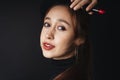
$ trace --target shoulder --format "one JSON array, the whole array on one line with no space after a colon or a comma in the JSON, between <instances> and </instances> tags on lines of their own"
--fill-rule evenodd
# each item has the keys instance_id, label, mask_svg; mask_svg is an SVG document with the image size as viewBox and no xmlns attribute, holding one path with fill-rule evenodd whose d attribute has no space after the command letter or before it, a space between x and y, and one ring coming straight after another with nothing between
<instances>
[{"instance_id":1,"label":"shoulder","mask_svg":"<svg viewBox=\"0 0 120 80\"><path fill-rule=\"evenodd\" d=\"M86 80L88 79L83 79L84 73L82 71L80 66L79 65L75 65L67 69L62 73L55 77L54 80Z\"/></svg>"}]
</instances>

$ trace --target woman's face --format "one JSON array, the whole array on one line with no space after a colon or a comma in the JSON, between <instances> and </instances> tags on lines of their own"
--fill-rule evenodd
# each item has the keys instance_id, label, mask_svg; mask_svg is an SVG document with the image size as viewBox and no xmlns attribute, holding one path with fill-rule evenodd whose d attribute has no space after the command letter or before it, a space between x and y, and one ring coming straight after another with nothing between
<instances>
[{"instance_id":1,"label":"woman's face","mask_svg":"<svg viewBox=\"0 0 120 80\"><path fill-rule=\"evenodd\" d=\"M76 40L74 36L75 34L74 30L75 26L74 21L75 23L74 17L71 16L68 10L65 6L55 6L51 8L46 15L44 19L44 23L41 34L40 39L40 44L42 49L43 55L44 57L49 58L55 59L57 60L62 59L66 59L72 57L74 54L75 46L75 42Z\"/></svg>"}]
</instances>

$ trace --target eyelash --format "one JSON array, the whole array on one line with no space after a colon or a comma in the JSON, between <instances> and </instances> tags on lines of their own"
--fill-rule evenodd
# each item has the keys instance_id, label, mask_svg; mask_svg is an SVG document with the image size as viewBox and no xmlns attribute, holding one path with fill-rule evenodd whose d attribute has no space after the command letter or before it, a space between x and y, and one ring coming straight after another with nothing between
<instances>
[{"instance_id":1,"label":"eyelash","mask_svg":"<svg viewBox=\"0 0 120 80\"><path fill-rule=\"evenodd\" d=\"M58 26L57 29L60 30L65 31L67 29L63 26Z\"/></svg>"},{"instance_id":2,"label":"eyelash","mask_svg":"<svg viewBox=\"0 0 120 80\"><path fill-rule=\"evenodd\" d=\"M57 29L63 31L65 31L67 29L63 26L57 26ZM48 23L46 22L42 25L45 27L50 27L52 26Z\"/></svg>"},{"instance_id":3,"label":"eyelash","mask_svg":"<svg viewBox=\"0 0 120 80\"><path fill-rule=\"evenodd\" d=\"M49 27L52 26L48 23L46 22L42 25L45 27Z\"/></svg>"}]
</instances>

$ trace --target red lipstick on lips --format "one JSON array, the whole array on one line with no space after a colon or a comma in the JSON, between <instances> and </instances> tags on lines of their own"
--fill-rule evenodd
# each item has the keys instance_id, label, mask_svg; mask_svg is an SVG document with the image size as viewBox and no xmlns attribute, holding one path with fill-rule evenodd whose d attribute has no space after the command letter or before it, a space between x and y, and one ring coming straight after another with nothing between
<instances>
[{"instance_id":1,"label":"red lipstick on lips","mask_svg":"<svg viewBox=\"0 0 120 80\"><path fill-rule=\"evenodd\" d=\"M43 48L46 50L50 50L54 48L55 46L49 43L45 42L43 44Z\"/></svg>"}]
</instances>

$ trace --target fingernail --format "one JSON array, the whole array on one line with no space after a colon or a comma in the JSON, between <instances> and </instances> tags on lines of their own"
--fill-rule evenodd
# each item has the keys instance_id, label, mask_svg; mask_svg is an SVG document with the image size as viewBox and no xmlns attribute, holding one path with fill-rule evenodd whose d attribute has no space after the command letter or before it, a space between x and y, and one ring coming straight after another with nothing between
<instances>
[{"instance_id":1,"label":"fingernail","mask_svg":"<svg viewBox=\"0 0 120 80\"><path fill-rule=\"evenodd\" d=\"M90 10L86 9L87 12Z\"/></svg>"},{"instance_id":2,"label":"fingernail","mask_svg":"<svg viewBox=\"0 0 120 80\"><path fill-rule=\"evenodd\" d=\"M70 1L73 2L73 0Z\"/></svg>"},{"instance_id":3,"label":"fingernail","mask_svg":"<svg viewBox=\"0 0 120 80\"><path fill-rule=\"evenodd\" d=\"M71 4L70 7L71 8L72 8Z\"/></svg>"},{"instance_id":4,"label":"fingernail","mask_svg":"<svg viewBox=\"0 0 120 80\"><path fill-rule=\"evenodd\" d=\"M77 10L76 6L75 8L72 9Z\"/></svg>"}]
</instances>

